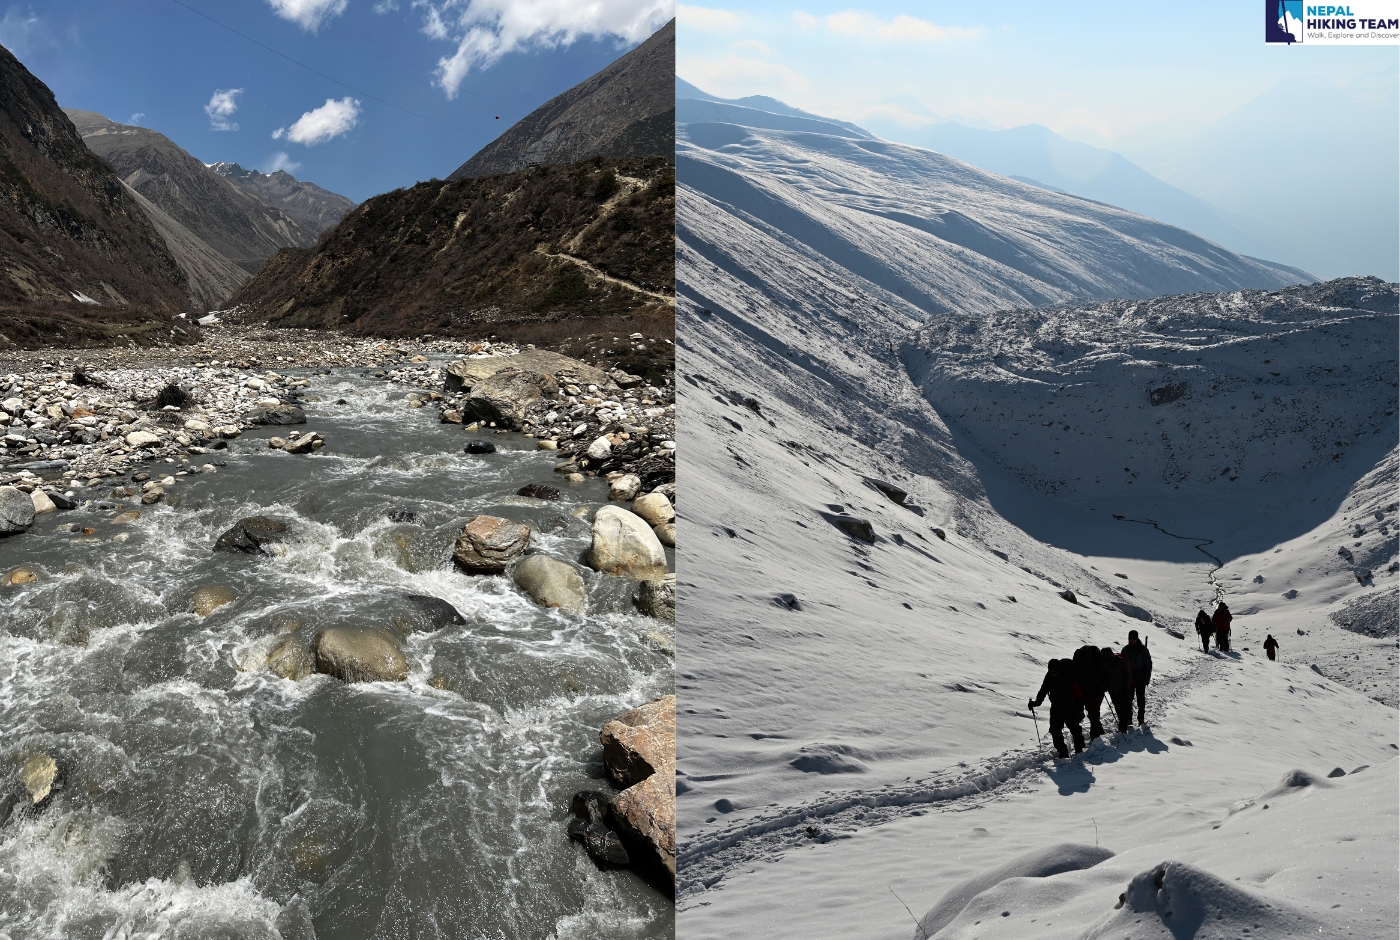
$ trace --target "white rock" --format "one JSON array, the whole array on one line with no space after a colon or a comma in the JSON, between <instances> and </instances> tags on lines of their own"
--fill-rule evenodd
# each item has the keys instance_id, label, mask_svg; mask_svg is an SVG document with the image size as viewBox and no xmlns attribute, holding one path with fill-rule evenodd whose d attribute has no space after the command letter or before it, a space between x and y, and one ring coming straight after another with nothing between
<instances>
[{"instance_id":1,"label":"white rock","mask_svg":"<svg viewBox=\"0 0 1400 940\"><path fill-rule=\"evenodd\" d=\"M134 431L126 435L125 439L128 445L135 447L155 446L160 444L160 439L157 435L147 431Z\"/></svg>"},{"instance_id":2,"label":"white rock","mask_svg":"<svg viewBox=\"0 0 1400 940\"><path fill-rule=\"evenodd\" d=\"M41 489L36 488L30 495L34 506L35 513L40 514L55 511L57 507L46 493Z\"/></svg>"},{"instance_id":3,"label":"white rock","mask_svg":"<svg viewBox=\"0 0 1400 940\"><path fill-rule=\"evenodd\" d=\"M612 447L606 436L600 436L591 443L587 449L586 454L590 459L602 461L610 456Z\"/></svg>"}]
</instances>

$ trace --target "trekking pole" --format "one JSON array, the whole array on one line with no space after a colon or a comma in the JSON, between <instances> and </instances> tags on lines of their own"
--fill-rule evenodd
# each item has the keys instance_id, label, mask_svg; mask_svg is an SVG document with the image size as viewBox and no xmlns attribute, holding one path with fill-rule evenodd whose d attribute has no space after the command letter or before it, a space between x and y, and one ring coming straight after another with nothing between
<instances>
[{"instance_id":1,"label":"trekking pole","mask_svg":"<svg viewBox=\"0 0 1400 940\"><path fill-rule=\"evenodd\" d=\"M1035 725L1038 747L1042 744L1038 728L1038 720L1033 705L1030 709Z\"/></svg>"}]
</instances>

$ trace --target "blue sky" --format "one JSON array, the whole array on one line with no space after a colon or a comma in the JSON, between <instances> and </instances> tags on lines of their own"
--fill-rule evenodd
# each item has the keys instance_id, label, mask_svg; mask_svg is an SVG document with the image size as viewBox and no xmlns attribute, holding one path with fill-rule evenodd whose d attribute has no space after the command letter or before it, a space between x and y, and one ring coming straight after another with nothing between
<instances>
[{"instance_id":1,"label":"blue sky","mask_svg":"<svg viewBox=\"0 0 1400 940\"><path fill-rule=\"evenodd\" d=\"M930 2L743 2L708 0L702 4L678 4L678 74L711 93L725 97L768 94L809 110L858 122L874 115L915 124L929 119L906 95L941 116L956 115L1006 128L1036 122L1076 139L1106 147L1127 136L1178 135L1195 129L1250 101L1289 76L1314 75L1345 85L1361 74L1395 67L1400 58L1395 47L1265 47L1261 7L1257 0L1240 0L1160 4L1109 2L1044 3L1040 2L952 3Z\"/></svg>"},{"instance_id":2,"label":"blue sky","mask_svg":"<svg viewBox=\"0 0 1400 940\"><path fill-rule=\"evenodd\" d=\"M447 175L489 141L548 99L594 73L651 34L672 16L672 0L614 0L592 5L552 0L180 0L48 0L0 5L0 41L52 89L61 105L100 112L115 121L153 127L205 162L230 161L265 170L278 167L356 200L419 181ZM347 86L322 77L215 24L190 7Z\"/></svg>"}]
</instances>

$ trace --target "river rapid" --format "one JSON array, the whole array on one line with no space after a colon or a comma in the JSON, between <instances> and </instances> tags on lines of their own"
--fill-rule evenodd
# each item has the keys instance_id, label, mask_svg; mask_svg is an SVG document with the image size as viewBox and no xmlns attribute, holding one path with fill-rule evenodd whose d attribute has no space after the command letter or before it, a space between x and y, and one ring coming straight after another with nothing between
<instances>
[{"instance_id":1,"label":"river rapid","mask_svg":"<svg viewBox=\"0 0 1400 940\"><path fill-rule=\"evenodd\" d=\"M596 575L581 564L590 540L589 514L609 497L604 482L565 483L532 439L439 424L435 408L405 408L406 387L345 370L311 377L304 430L321 432L328 446L310 455L290 455L266 446L283 428L250 431L207 457L217 468L177 479L163 504L110 496L122 477L79 491L80 509L40 515L28 533L0 539L0 575L22 564L36 569L37 582L0 588L0 768L8 779L34 753L51 755L60 766L62 788L36 811L20 802L0 827L0 938L318 938L671 938L674 902L628 870L601 870L565 832L569 797L580 788L609 791L597 731L611 717L674 690L674 629L631 608L633 582ZM539 608L505 576L465 576L449 560L454 539L466 520L481 513L531 525L531 548L578 564L589 589L586 617ZM407 682L346 684L322 674L291 682L267 670L264 657L277 636L334 625L393 626L406 633ZM235 521L254 514L286 519L291 529L282 553L269 557L213 552L214 540ZM226 587L236 599L202 618L190 611L197 588ZM406 594L449 601L467 623L442 625ZM536 481L564 491L559 502L515 496ZM497 453L467 456L462 445L476 435L496 443ZM156 479L181 467L163 461L146 467ZM119 510L141 510L135 521L115 522Z\"/></svg>"}]
</instances>

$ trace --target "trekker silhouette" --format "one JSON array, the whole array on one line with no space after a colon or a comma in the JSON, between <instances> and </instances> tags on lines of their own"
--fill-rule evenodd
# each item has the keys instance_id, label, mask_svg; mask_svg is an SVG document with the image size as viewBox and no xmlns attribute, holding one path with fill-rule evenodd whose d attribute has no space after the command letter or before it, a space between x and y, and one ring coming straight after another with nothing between
<instances>
[{"instance_id":1,"label":"trekker silhouette","mask_svg":"<svg viewBox=\"0 0 1400 940\"><path fill-rule=\"evenodd\" d=\"M1097 647L1086 645L1075 651L1073 658L1074 666L1090 728L1089 740L1102 736L1104 732L1101 722L1101 706L1107 687L1108 676Z\"/></svg>"},{"instance_id":2,"label":"trekker silhouette","mask_svg":"<svg viewBox=\"0 0 1400 940\"><path fill-rule=\"evenodd\" d=\"M1263 646L1270 661L1276 661L1276 652L1279 647L1277 640L1269 633L1264 642Z\"/></svg>"},{"instance_id":3,"label":"trekker silhouette","mask_svg":"<svg viewBox=\"0 0 1400 940\"><path fill-rule=\"evenodd\" d=\"M1050 699L1050 732L1058 756L1063 759L1070 756L1064 739L1063 731L1067 725L1075 746L1075 753L1083 752L1085 746L1080 724L1083 718L1083 704L1081 691L1076 681L1073 661L1068 659L1051 659L1047 667L1047 672L1037 697L1028 702L1029 708L1033 709L1039 706L1048 695Z\"/></svg>"},{"instance_id":4,"label":"trekker silhouette","mask_svg":"<svg viewBox=\"0 0 1400 940\"><path fill-rule=\"evenodd\" d=\"M1103 647L1100 652L1105 667L1107 679L1107 691L1118 720L1118 731L1125 734L1131 726L1133 681L1132 669L1127 659L1117 653L1111 647Z\"/></svg>"},{"instance_id":5,"label":"trekker silhouette","mask_svg":"<svg viewBox=\"0 0 1400 940\"><path fill-rule=\"evenodd\" d=\"M1215 631L1216 649L1225 652L1230 652L1230 626L1233 618L1225 603L1220 601L1213 616L1213 623Z\"/></svg>"},{"instance_id":6,"label":"trekker silhouette","mask_svg":"<svg viewBox=\"0 0 1400 940\"><path fill-rule=\"evenodd\" d=\"M1136 695L1138 710L1138 724L1141 728L1145 723L1145 690L1151 679L1152 661L1150 653L1139 637L1138 631L1133 630L1129 632L1128 644L1122 649L1122 654L1132 667L1132 675L1133 689Z\"/></svg>"},{"instance_id":7,"label":"trekker silhouette","mask_svg":"<svg viewBox=\"0 0 1400 940\"><path fill-rule=\"evenodd\" d=\"M1211 636L1214 631L1214 626L1211 617L1203 609L1199 609L1196 617L1195 628L1201 640L1203 649L1203 653L1208 653Z\"/></svg>"}]
</instances>

